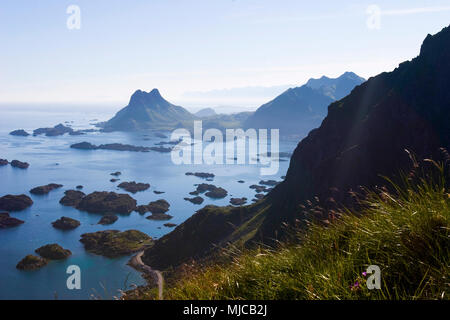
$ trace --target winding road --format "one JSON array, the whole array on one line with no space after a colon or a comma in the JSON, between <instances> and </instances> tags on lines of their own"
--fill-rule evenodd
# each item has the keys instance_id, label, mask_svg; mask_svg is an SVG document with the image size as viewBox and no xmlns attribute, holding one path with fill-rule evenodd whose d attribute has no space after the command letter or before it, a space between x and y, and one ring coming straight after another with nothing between
<instances>
[{"instance_id":1,"label":"winding road","mask_svg":"<svg viewBox=\"0 0 450 320\"><path fill-rule=\"evenodd\" d=\"M158 296L159 300L163 300L163 287L164 279L161 272L157 270L152 269L151 267L143 263L142 258L143 253L144 255L144 251L141 251L131 258L130 263L132 266L141 271L151 276L157 284L158 286Z\"/></svg>"}]
</instances>

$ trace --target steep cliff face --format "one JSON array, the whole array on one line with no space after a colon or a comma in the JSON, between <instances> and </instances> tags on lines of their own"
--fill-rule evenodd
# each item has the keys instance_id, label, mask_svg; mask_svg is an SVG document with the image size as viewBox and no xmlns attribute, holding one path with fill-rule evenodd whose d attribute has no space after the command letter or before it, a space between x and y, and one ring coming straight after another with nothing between
<instances>
[{"instance_id":1,"label":"steep cliff face","mask_svg":"<svg viewBox=\"0 0 450 320\"><path fill-rule=\"evenodd\" d=\"M300 206L310 199L318 197L323 207L330 207L336 203L343 205L352 205L350 190L357 190L359 186L371 187L384 183L382 176L392 177L410 170L411 162L405 149L414 153L418 159L430 158L439 159L439 147L450 149L450 82L448 76L450 72L450 27L433 36L429 35L424 42L419 56L411 61L405 62L392 72L380 74L354 89L351 94L329 106L327 115L320 127L311 131L308 136L299 143L292 157L285 181L277 186L265 199L255 205L241 208L247 218L234 221L233 230L224 228L224 232L213 238L206 235L207 231L192 232L203 227L202 223L194 223L199 217L195 215L177 228L176 232L167 235L145 253L150 261L166 261L159 266L177 265L190 257L198 256L217 245L239 240L243 242L262 241L268 243L283 236L284 224L304 219ZM190 250L194 255L186 254L173 259L174 254L169 252L178 246L190 246L201 244L201 251ZM214 215L208 214L209 219L220 221L229 212L224 208L214 208ZM169 263L166 255L173 255Z\"/></svg>"},{"instance_id":2,"label":"steep cliff face","mask_svg":"<svg viewBox=\"0 0 450 320\"><path fill-rule=\"evenodd\" d=\"M295 218L300 218L298 204L317 195L324 202L331 197L339 203L350 204L348 191L357 189L359 185L368 187L383 183L383 176L392 176L407 170L411 163L405 149L414 152L418 159L438 157L439 147L450 148L450 82L448 78L450 71L450 28L446 28L434 36L428 35L423 44L419 56L411 61L405 62L392 72L380 74L358 87L347 97L329 106L328 115L318 129L312 131L298 146L293 154L285 182L279 185L268 197L272 207L261 229L262 238L269 238L275 235L282 221L291 221Z\"/></svg>"}]
</instances>

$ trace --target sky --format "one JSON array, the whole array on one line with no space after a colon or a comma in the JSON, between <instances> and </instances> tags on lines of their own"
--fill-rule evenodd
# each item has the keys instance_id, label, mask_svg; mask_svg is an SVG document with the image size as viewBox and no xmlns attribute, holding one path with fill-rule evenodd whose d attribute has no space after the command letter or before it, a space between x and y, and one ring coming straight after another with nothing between
<instances>
[{"instance_id":1,"label":"sky","mask_svg":"<svg viewBox=\"0 0 450 320\"><path fill-rule=\"evenodd\" d=\"M429 33L433 34L450 24L450 1L386 0L324 0L318 1L282 0L40 0L1 0L0 5L0 103L107 103L124 107L136 89L149 90L156 88L171 102L194 105L195 93L243 87L268 87L303 84L310 78L325 75L335 78L347 70L366 78L394 69L399 63L417 56L423 40ZM257 97L246 99L240 96L233 103L256 107L260 102ZM233 98L229 96L229 101L201 101L205 106L231 103ZM74 5L79 9L79 20L76 11L68 10Z\"/></svg>"}]
</instances>

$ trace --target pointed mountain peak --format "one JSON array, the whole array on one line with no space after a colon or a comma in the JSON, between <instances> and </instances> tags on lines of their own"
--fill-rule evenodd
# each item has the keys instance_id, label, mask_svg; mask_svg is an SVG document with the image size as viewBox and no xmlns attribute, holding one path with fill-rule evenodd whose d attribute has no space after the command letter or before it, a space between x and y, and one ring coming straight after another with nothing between
<instances>
[{"instance_id":1,"label":"pointed mountain peak","mask_svg":"<svg viewBox=\"0 0 450 320\"><path fill-rule=\"evenodd\" d=\"M150 92L148 93L151 95L157 97L161 97L161 95L158 89L156 88L155 88Z\"/></svg>"},{"instance_id":2,"label":"pointed mountain peak","mask_svg":"<svg viewBox=\"0 0 450 320\"><path fill-rule=\"evenodd\" d=\"M165 101L165 100L161 95L158 89L157 90L156 88L149 92L147 92L140 90L140 89L134 92L130 99L129 105L131 106L136 105L145 105L152 104L152 102L161 101L161 100Z\"/></svg>"},{"instance_id":3,"label":"pointed mountain peak","mask_svg":"<svg viewBox=\"0 0 450 320\"><path fill-rule=\"evenodd\" d=\"M353 72L349 72L349 71L344 73L337 79L343 79L343 78L347 79L360 80L363 82L365 81L365 79L359 76L355 73Z\"/></svg>"}]
</instances>

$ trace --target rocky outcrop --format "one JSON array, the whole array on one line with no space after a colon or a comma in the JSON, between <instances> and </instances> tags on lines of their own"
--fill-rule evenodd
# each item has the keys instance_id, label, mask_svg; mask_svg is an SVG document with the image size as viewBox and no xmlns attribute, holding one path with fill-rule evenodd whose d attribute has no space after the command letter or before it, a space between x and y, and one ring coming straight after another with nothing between
<instances>
[{"instance_id":1,"label":"rocky outcrop","mask_svg":"<svg viewBox=\"0 0 450 320\"><path fill-rule=\"evenodd\" d=\"M30 197L27 196L23 194L21 195L6 195L0 198L0 210L11 211L20 211L24 210L29 207L33 204L33 202Z\"/></svg>"},{"instance_id":2,"label":"rocky outcrop","mask_svg":"<svg viewBox=\"0 0 450 320\"><path fill-rule=\"evenodd\" d=\"M0 166L4 166L9 164L8 160L4 159L0 159Z\"/></svg>"},{"instance_id":3,"label":"rocky outcrop","mask_svg":"<svg viewBox=\"0 0 450 320\"><path fill-rule=\"evenodd\" d=\"M32 255L28 255L20 261L16 266L17 269L22 270L36 270L46 265L47 265L48 261L46 259L36 256Z\"/></svg>"},{"instance_id":4,"label":"rocky outcrop","mask_svg":"<svg viewBox=\"0 0 450 320\"><path fill-rule=\"evenodd\" d=\"M246 203L248 199L244 197L245 198L231 198L230 200L230 204L237 206L241 206L245 204L246 204Z\"/></svg>"},{"instance_id":5,"label":"rocky outcrop","mask_svg":"<svg viewBox=\"0 0 450 320\"><path fill-rule=\"evenodd\" d=\"M173 218L174 217L168 214L162 213L154 213L149 216L145 218L151 220L163 221L164 220L169 220Z\"/></svg>"},{"instance_id":6,"label":"rocky outcrop","mask_svg":"<svg viewBox=\"0 0 450 320\"><path fill-rule=\"evenodd\" d=\"M150 212L153 214L162 214L168 211L170 206L170 205L167 201L163 199L159 199L159 200L151 202L147 205L141 205L136 208L136 211L140 213L141 214L145 214L146 212Z\"/></svg>"},{"instance_id":7,"label":"rocky outcrop","mask_svg":"<svg viewBox=\"0 0 450 320\"><path fill-rule=\"evenodd\" d=\"M260 185L275 186L279 184L281 182L278 182L274 180L261 180L259 183Z\"/></svg>"},{"instance_id":8,"label":"rocky outcrop","mask_svg":"<svg viewBox=\"0 0 450 320\"><path fill-rule=\"evenodd\" d=\"M98 224L104 225L108 225L112 224L118 220L118 217L116 215L112 215L108 214L106 215L105 215L99 220Z\"/></svg>"},{"instance_id":9,"label":"rocky outcrop","mask_svg":"<svg viewBox=\"0 0 450 320\"><path fill-rule=\"evenodd\" d=\"M184 175L190 176L194 176L202 178L214 178L215 176L215 175L211 173L199 172L191 173L193 172L188 172Z\"/></svg>"},{"instance_id":10,"label":"rocky outcrop","mask_svg":"<svg viewBox=\"0 0 450 320\"><path fill-rule=\"evenodd\" d=\"M59 245L55 243L56 244L51 244L45 245L35 250L35 252L41 256L42 257L49 260L60 260L68 258L71 254L72 254L70 250L65 249Z\"/></svg>"},{"instance_id":11,"label":"rocky outcrop","mask_svg":"<svg viewBox=\"0 0 450 320\"><path fill-rule=\"evenodd\" d=\"M132 193L136 193L140 191L144 191L150 188L150 184L146 183L137 183L134 181L130 182L123 182L118 185L118 187L123 189L127 191Z\"/></svg>"},{"instance_id":12,"label":"rocky outcrop","mask_svg":"<svg viewBox=\"0 0 450 320\"><path fill-rule=\"evenodd\" d=\"M11 164L12 167L14 167L22 169L27 169L29 167L29 163L25 162L22 162L18 160L12 160L10 164Z\"/></svg>"},{"instance_id":13,"label":"rocky outcrop","mask_svg":"<svg viewBox=\"0 0 450 320\"><path fill-rule=\"evenodd\" d=\"M92 144L88 142L80 142L82 143L77 143L70 146L70 147L74 149L91 150L106 150L121 151L142 152L148 152L153 149L149 147L136 146L125 144L117 143L107 144L103 144L98 146Z\"/></svg>"},{"instance_id":14,"label":"rocky outcrop","mask_svg":"<svg viewBox=\"0 0 450 320\"><path fill-rule=\"evenodd\" d=\"M52 184L50 184L43 186L36 187L30 190L30 192L31 194L40 195L48 194L50 191L63 187L63 185L51 183Z\"/></svg>"},{"instance_id":15,"label":"rocky outcrop","mask_svg":"<svg viewBox=\"0 0 450 320\"><path fill-rule=\"evenodd\" d=\"M81 200L76 206L77 209L91 213L114 214L128 214L135 210L136 206L136 200L131 197L127 194L118 194L114 192L94 192L82 198Z\"/></svg>"},{"instance_id":16,"label":"rocky outcrop","mask_svg":"<svg viewBox=\"0 0 450 320\"><path fill-rule=\"evenodd\" d=\"M252 185L250 186L249 187L249 188L254 189L257 193L268 192L268 189L264 186L256 185Z\"/></svg>"},{"instance_id":17,"label":"rocky outcrop","mask_svg":"<svg viewBox=\"0 0 450 320\"><path fill-rule=\"evenodd\" d=\"M60 204L64 205L65 206L69 206L76 207L83 198L85 195L83 192L75 190L69 190L65 191L65 196L59 200Z\"/></svg>"},{"instance_id":18,"label":"rocky outcrop","mask_svg":"<svg viewBox=\"0 0 450 320\"><path fill-rule=\"evenodd\" d=\"M0 213L0 228L8 228L17 226L24 223L24 221L11 217L10 217L9 213L5 212L1 212L3 213Z\"/></svg>"},{"instance_id":19,"label":"rocky outcrop","mask_svg":"<svg viewBox=\"0 0 450 320\"><path fill-rule=\"evenodd\" d=\"M191 195L197 195L203 193L207 196L211 198L215 198L218 199L226 197L228 193L226 190L220 187L216 187L215 185L202 183L202 184L197 185L197 187L196 191L190 192Z\"/></svg>"},{"instance_id":20,"label":"rocky outcrop","mask_svg":"<svg viewBox=\"0 0 450 320\"><path fill-rule=\"evenodd\" d=\"M52 223L53 227L57 229L66 230L71 230L77 228L79 225L80 227L80 222L77 220L71 218L65 217L61 217L61 218L53 222Z\"/></svg>"},{"instance_id":21,"label":"rocky outcrop","mask_svg":"<svg viewBox=\"0 0 450 320\"><path fill-rule=\"evenodd\" d=\"M29 136L30 134L26 132L26 131L22 129L18 129L18 130L11 131L9 134L15 136Z\"/></svg>"},{"instance_id":22,"label":"rocky outcrop","mask_svg":"<svg viewBox=\"0 0 450 320\"><path fill-rule=\"evenodd\" d=\"M123 173L119 172L121 171L117 171L110 174L110 175L118 177L119 176Z\"/></svg>"},{"instance_id":23,"label":"rocky outcrop","mask_svg":"<svg viewBox=\"0 0 450 320\"><path fill-rule=\"evenodd\" d=\"M115 230L108 230L99 232L82 234L80 241L84 246L87 251L108 257L116 257L130 254L136 252L149 245L152 244L152 238L147 235L146 234L136 230L130 230L122 232Z\"/></svg>"},{"instance_id":24,"label":"rocky outcrop","mask_svg":"<svg viewBox=\"0 0 450 320\"><path fill-rule=\"evenodd\" d=\"M164 226L169 228L173 228L177 226L177 224L171 223L165 223Z\"/></svg>"},{"instance_id":25,"label":"rocky outcrop","mask_svg":"<svg viewBox=\"0 0 450 320\"><path fill-rule=\"evenodd\" d=\"M26 256L26 257L19 261L19 262L16 266L17 269L22 270L36 270L41 268L47 265L48 261L46 259L30 254Z\"/></svg>"},{"instance_id":26,"label":"rocky outcrop","mask_svg":"<svg viewBox=\"0 0 450 320\"><path fill-rule=\"evenodd\" d=\"M202 197L198 196L191 198L184 198L184 200L189 201L194 204L195 204L199 205L203 203L204 199Z\"/></svg>"},{"instance_id":27,"label":"rocky outcrop","mask_svg":"<svg viewBox=\"0 0 450 320\"><path fill-rule=\"evenodd\" d=\"M56 136L63 135L67 133L72 133L74 130L71 128L62 124L58 124L52 128L40 128L36 129L33 131L33 135L39 135L44 134L47 136Z\"/></svg>"}]
</instances>

